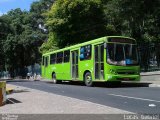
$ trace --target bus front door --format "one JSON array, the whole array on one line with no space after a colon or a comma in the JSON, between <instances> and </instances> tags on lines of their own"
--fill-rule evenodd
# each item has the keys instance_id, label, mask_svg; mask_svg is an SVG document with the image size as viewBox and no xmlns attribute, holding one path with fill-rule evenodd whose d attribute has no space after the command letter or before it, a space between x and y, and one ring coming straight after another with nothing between
<instances>
[{"instance_id":1,"label":"bus front door","mask_svg":"<svg viewBox=\"0 0 160 120\"><path fill-rule=\"evenodd\" d=\"M72 60L71 58L72 62L71 65L72 63L71 67L72 65L71 70L72 76L72 80L78 80L79 75L78 74L78 50L73 51L71 52L71 56Z\"/></svg>"},{"instance_id":2,"label":"bus front door","mask_svg":"<svg viewBox=\"0 0 160 120\"><path fill-rule=\"evenodd\" d=\"M95 74L95 79L98 80L103 80L104 78L104 45L102 44L98 44L100 45L95 45L94 48L95 55L94 53L95 57L94 55L95 64L94 62L95 66L94 64L95 68L94 66L95 70L94 68Z\"/></svg>"}]
</instances>

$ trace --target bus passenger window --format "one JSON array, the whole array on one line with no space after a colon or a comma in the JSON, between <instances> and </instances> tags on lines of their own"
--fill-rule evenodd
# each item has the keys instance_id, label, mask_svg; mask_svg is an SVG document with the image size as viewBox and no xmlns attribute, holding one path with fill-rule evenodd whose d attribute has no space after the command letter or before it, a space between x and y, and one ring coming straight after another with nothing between
<instances>
[{"instance_id":1,"label":"bus passenger window","mask_svg":"<svg viewBox=\"0 0 160 120\"><path fill-rule=\"evenodd\" d=\"M50 64L55 64L56 62L56 54L51 54L50 59Z\"/></svg>"},{"instance_id":2,"label":"bus passenger window","mask_svg":"<svg viewBox=\"0 0 160 120\"><path fill-rule=\"evenodd\" d=\"M104 60L104 45L102 45L100 46L101 54L101 62L105 61Z\"/></svg>"},{"instance_id":3,"label":"bus passenger window","mask_svg":"<svg viewBox=\"0 0 160 120\"><path fill-rule=\"evenodd\" d=\"M61 53L57 53L57 58L56 63L62 63L63 59L63 52L59 52Z\"/></svg>"},{"instance_id":4,"label":"bus passenger window","mask_svg":"<svg viewBox=\"0 0 160 120\"><path fill-rule=\"evenodd\" d=\"M45 57L45 67L49 66L48 65L48 57Z\"/></svg>"},{"instance_id":5,"label":"bus passenger window","mask_svg":"<svg viewBox=\"0 0 160 120\"><path fill-rule=\"evenodd\" d=\"M84 60L84 54L80 54L80 60Z\"/></svg>"},{"instance_id":6,"label":"bus passenger window","mask_svg":"<svg viewBox=\"0 0 160 120\"><path fill-rule=\"evenodd\" d=\"M70 58L70 51L68 50L69 51L64 51L64 63L69 62Z\"/></svg>"},{"instance_id":7,"label":"bus passenger window","mask_svg":"<svg viewBox=\"0 0 160 120\"><path fill-rule=\"evenodd\" d=\"M80 60L84 60L85 57L84 56L85 49L86 48L82 47L80 49Z\"/></svg>"},{"instance_id":8,"label":"bus passenger window","mask_svg":"<svg viewBox=\"0 0 160 120\"><path fill-rule=\"evenodd\" d=\"M86 45L88 46L84 46L80 48L80 60L90 60L91 58L91 45Z\"/></svg>"}]
</instances>

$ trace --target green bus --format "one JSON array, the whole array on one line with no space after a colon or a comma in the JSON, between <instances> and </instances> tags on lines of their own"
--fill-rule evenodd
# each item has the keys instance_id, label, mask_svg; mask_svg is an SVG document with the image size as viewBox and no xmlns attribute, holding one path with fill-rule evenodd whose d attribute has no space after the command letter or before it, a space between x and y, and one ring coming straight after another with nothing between
<instances>
[{"instance_id":1,"label":"green bus","mask_svg":"<svg viewBox=\"0 0 160 120\"><path fill-rule=\"evenodd\" d=\"M93 40L79 44L68 47L54 51L46 53L42 55L42 78L51 80L55 83L60 83L63 81L80 81L84 82L86 86L91 86L96 82L107 82L135 81L139 81L140 79L140 68L138 59L137 48L136 40L132 38L121 36L108 36L104 37Z\"/></svg>"}]
</instances>

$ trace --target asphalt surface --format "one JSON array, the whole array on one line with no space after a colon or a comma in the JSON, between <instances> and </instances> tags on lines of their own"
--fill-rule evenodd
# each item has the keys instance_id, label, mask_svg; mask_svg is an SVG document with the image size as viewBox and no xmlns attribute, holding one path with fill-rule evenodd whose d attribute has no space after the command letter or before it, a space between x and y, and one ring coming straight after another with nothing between
<instances>
[{"instance_id":1,"label":"asphalt surface","mask_svg":"<svg viewBox=\"0 0 160 120\"><path fill-rule=\"evenodd\" d=\"M93 87L88 87L84 86L80 83L72 83L54 84L46 82L39 81L25 82L19 81L15 81L17 82L9 82L9 84L17 85L39 90L47 92L65 96L75 98L82 100L88 101L116 108L140 114L145 114L143 113L150 114L160 114L160 88L153 87L153 88L148 87L147 88L148 84L140 84L136 83L134 84L130 83L126 83L119 86L111 86L109 85L107 86L103 84L99 84Z\"/></svg>"}]
</instances>

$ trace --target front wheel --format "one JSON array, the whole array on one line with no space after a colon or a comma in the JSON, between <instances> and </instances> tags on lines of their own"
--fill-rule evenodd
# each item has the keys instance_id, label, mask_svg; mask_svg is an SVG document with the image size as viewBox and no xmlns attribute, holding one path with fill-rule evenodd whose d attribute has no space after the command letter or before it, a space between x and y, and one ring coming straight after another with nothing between
<instances>
[{"instance_id":1,"label":"front wheel","mask_svg":"<svg viewBox=\"0 0 160 120\"><path fill-rule=\"evenodd\" d=\"M84 81L86 86L91 87L93 86L92 76L90 72L88 72L85 74Z\"/></svg>"}]
</instances>

